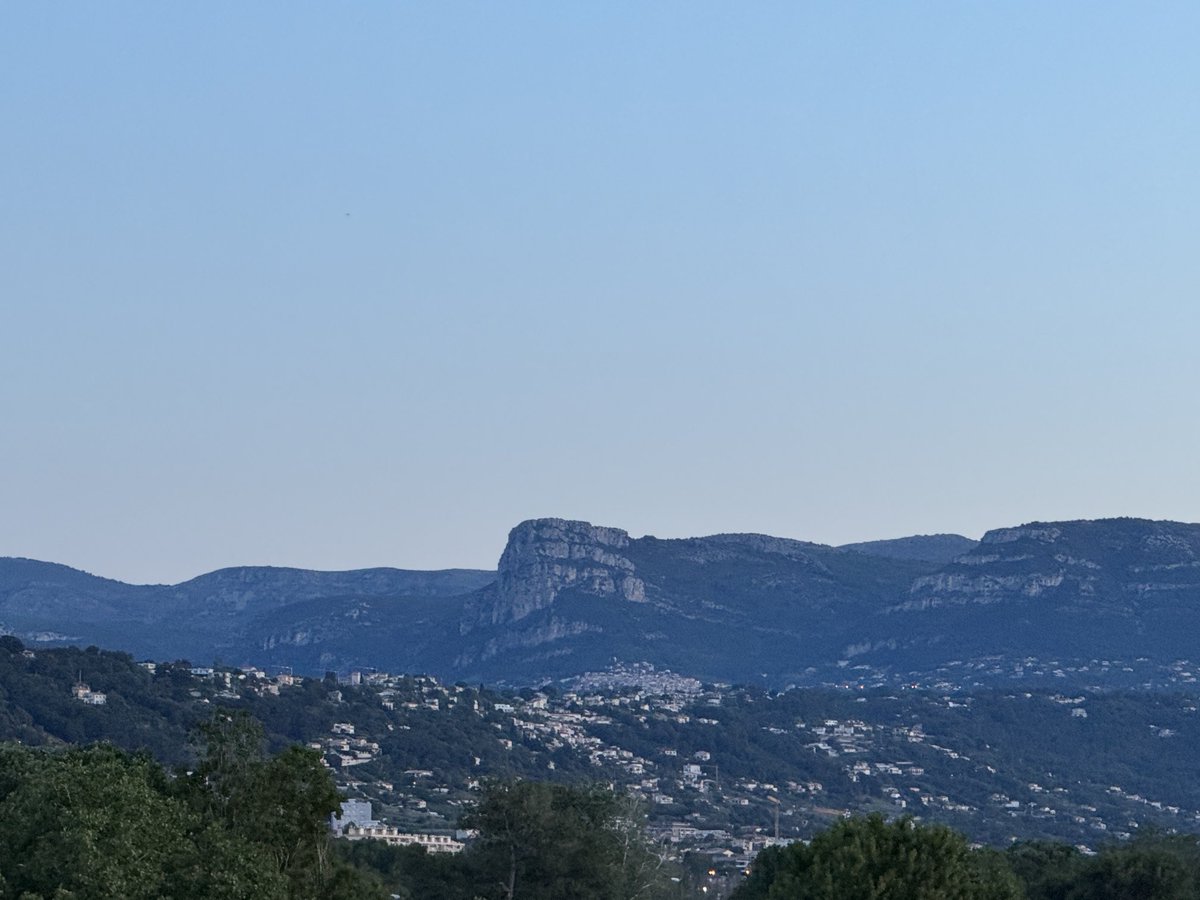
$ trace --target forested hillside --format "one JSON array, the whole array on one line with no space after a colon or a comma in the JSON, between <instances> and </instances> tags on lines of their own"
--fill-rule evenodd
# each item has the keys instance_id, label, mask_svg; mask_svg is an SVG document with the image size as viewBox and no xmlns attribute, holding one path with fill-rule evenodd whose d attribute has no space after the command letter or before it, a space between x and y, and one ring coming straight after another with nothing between
<instances>
[{"instance_id":1,"label":"forested hillside","mask_svg":"<svg viewBox=\"0 0 1200 900\"><path fill-rule=\"evenodd\" d=\"M1150 826L1186 831L1200 821L1200 790L1192 774L1200 767L1200 717L1195 693L1158 691L1079 692L982 690L950 693L869 689L766 691L750 687L708 686L667 674L640 670L607 676L609 687L572 682L513 693L417 676L375 674L351 684L347 679L268 676L260 670L194 668L182 662L140 666L124 654L88 649L28 650L12 637L0 639L0 738L47 746L105 740L130 751L145 751L168 766L195 764L196 749L188 734L220 707L260 720L272 752L297 743L319 751L338 779L392 820L417 829L450 829L487 777L522 777L563 782L596 778L622 785L648 803L651 825L667 829L682 821L713 832L712 840L736 848L779 817L783 835L806 838L842 812L912 813L957 827L975 839L1002 845L1013 839L1050 838L1091 845ZM92 695L103 694L103 706L79 698L81 681Z\"/></svg>"}]
</instances>

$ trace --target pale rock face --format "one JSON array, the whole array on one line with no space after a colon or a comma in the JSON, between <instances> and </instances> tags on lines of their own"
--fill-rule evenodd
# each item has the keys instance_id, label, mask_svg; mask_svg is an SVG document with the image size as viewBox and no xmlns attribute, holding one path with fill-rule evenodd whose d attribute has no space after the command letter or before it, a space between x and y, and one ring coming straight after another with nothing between
<instances>
[{"instance_id":1,"label":"pale rock face","mask_svg":"<svg viewBox=\"0 0 1200 900\"><path fill-rule=\"evenodd\" d=\"M997 602L1005 597L1017 594L1034 598L1046 590L1061 586L1065 580L1063 571L1048 573L1034 573L1006 576L987 575L978 577L955 573L941 573L916 579L910 591L915 598L892 607L893 611L906 611L926 609L940 606L971 603L980 604Z\"/></svg>"},{"instance_id":2,"label":"pale rock face","mask_svg":"<svg viewBox=\"0 0 1200 900\"><path fill-rule=\"evenodd\" d=\"M487 660L517 648L535 647L555 642L589 632L595 632L600 630L577 622L566 622L554 617L549 623L537 628L506 632L489 640L478 655L480 660ZM473 661L468 654L459 657L458 664L466 664Z\"/></svg>"},{"instance_id":3,"label":"pale rock face","mask_svg":"<svg viewBox=\"0 0 1200 900\"><path fill-rule=\"evenodd\" d=\"M1033 559L1032 554L1021 554L1003 557L998 554L966 554L955 559L954 563L961 566L980 565L990 565L994 563L1015 563Z\"/></svg>"},{"instance_id":4,"label":"pale rock face","mask_svg":"<svg viewBox=\"0 0 1200 900\"><path fill-rule=\"evenodd\" d=\"M1190 561L1196 559L1196 552L1192 545L1182 537L1168 534L1152 534L1143 538L1142 543L1143 550L1153 553L1175 554L1177 556Z\"/></svg>"},{"instance_id":5,"label":"pale rock face","mask_svg":"<svg viewBox=\"0 0 1200 900\"><path fill-rule=\"evenodd\" d=\"M622 594L625 599L631 602L646 602L645 588L644 584L640 579L633 576L627 576L622 579L621 586Z\"/></svg>"},{"instance_id":6,"label":"pale rock face","mask_svg":"<svg viewBox=\"0 0 1200 900\"><path fill-rule=\"evenodd\" d=\"M994 544L1014 542L1023 539L1030 539L1044 543L1053 543L1063 536L1060 528L1052 526L1019 526L1017 527L995 529L987 532L981 540L982 544Z\"/></svg>"},{"instance_id":7,"label":"pale rock face","mask_svg":"<svg viewBox=\"0 0 1200 900\"><path fill-rule=\"evenodd\" d=\"M523 522L513 529L499 563L496 599L479 610L478 624L497 624L516 621L551 605L562 590L570 588L603 597L613 597L632 602L645 602L645 585L635 573L634 564L619 552L630 544L629 534L622 529L594 526L584 522L556 519L542 519Z\"/></svg>"},{"instance_id":8,"label":"pale rock face","mask_svg":"<svg viewBox=\"0 0 1200 900\"><path fill-rule=\"evenodd\" d=\"M1140 603L1162 594L1178 595L1200 590L1200 528L1194 525L1128 519L1052 523L1037 523L989 531L977 551L961 556L941 572L915 579L905 600L890 609L894 611L922 610L942 606L993 603L1022 598L1037 598L1046 592L1057 592L1059 604L1071 602L1073 596L1090 604L1093 598L1102 597L1108 614L1134 615Z\"/></svg>"}]
</instances>

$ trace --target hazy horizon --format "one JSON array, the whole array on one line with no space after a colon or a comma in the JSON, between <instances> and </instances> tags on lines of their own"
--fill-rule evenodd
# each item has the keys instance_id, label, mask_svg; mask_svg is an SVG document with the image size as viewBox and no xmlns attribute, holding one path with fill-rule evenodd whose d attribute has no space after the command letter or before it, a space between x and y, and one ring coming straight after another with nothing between
<instances>
[{"instance_id":1,"label":"hazy horizon","mask_svg":"<svg viewBox=\"0 0 1200 900\"><path fill-rule=\"evenodd\" d=\"M1120 516L1200 520L1200 482L1193 474L1200 424L1191 413L1197 373L1200 118L1196 114L1200 9L1190 4L819 5L739 7L707 3L353 7L118 2L94 6L10 5L0 11L0 109L9 125L0 168L0 329L0 555L51 560L134 583L173 583L225 566L492 568L514 523L538 516L573 518L666 537L750 531L833 544L933 533L972 535L1021 522Z\"/></svg>"}]
</instances>

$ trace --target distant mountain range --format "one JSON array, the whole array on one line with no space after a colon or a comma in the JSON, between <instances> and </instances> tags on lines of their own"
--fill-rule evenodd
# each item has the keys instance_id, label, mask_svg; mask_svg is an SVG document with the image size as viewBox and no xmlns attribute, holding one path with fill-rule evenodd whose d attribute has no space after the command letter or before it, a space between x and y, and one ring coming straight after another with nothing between
<instances>
[{"instance_id":1,"label":"distant mountain range","mask_svg":"<svg viewBox=\"0 0 1200 900\"><path fill-rule=\"evenodd\" d=\"M0 629L32 644L94 644L150 658L286 666L309 672L363 668L428 672L453 680L529 683L603 668L615 661L643 661L706 679L776 684L828 682L847 670L881 673L927 673L963 660L999 659L1020 667L1020 660L1153 658L1164 663L1200 656L1200 525L1132 519L1039 523L989 531L979 543L957 535L920 536L836 547L753 534L727 534L685 539L633 538L621 529L559 519L537 519L514 527L496 571L458 569L424 572L381 568L336 573L265 567L226 568L173 586L127 585L52 563L0 557Z\"/></svg>"}]
</instances>

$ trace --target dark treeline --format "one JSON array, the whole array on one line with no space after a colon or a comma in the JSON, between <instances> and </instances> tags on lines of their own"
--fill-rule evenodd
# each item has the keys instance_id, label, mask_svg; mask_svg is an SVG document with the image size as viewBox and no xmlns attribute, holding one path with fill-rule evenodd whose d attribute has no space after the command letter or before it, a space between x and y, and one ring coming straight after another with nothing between
<instances>
[{"instance_id":1,"label":"dark treeline","mask_svg":"<svg viewBox=\"0 0 1200 900\"><path fill-rule=\"evenodd\" d=\"M577 787L543 782L519 781L492 784L462 823L479 834L463 853L456 856L429 854L417 847L393 847L374 841L338 842L340 859L381 876L395 895L410 900L569 900L574 897L595 900L663 900L680 896L680 879L662 851L646 840L642 812L636 802L601 786Z\"/></svg>"},{"instance_id":2,"label":"dark treeline","mask_svg":"<svg viewBox=\"0 0 1200 900\"><path fill-rule=\"evenodd\" d=\"M14 744L0 746L0 896L24 900L81 898L331 898L373 896L360 874L329 854L328 815L339 806L339 796L317 753L297 746L272 757L265 755L261 726L249 717L221 712L197 730L199 762L192 772L172 775L146 753L130 754L106 743L63 749L40 749Z\"/></svg>"},{"instance_id":3,"label":"dark treeline","mask_svg":"<svg viewBox=\"0 0 1200 900\"><path fill-rule=\"evenodd\" d=\"M268 757L261 725L246 714L218 711L194 733L198 762L193 771L170 773L145 753L128 753L108 744L52 749L0 744L0 897L20 900L97 900L101 898L206 900L383 900L390 897L499 900L583 897L610 900L665 897L671 882L665 860L645 838L643 813L637 803L604 787L583 787L524 781L493 782L461 823L479 836L458 856L427 856L423 849L333 840L328 824L341 799L317 752L295 745Z\"/></svg>"},{"instance_id":4,"label":"dark treeline","mask_svg":"<svg viewBox=\"0 0 1200 900\"><path fill-rule=\"evenodd\" d=\"M379 842L334 840L327 825L341 798L316 752L295 745L268 756L261 724L244 713L217 712L193 733L197 762L191 771L170 772L145 753L129 753L107 744L52 749L0 744L0 897L21 900L97 900L101 898L225 900L385 900L569 900L663 900L693 895L687 874L647 838L639 803L606 787L523 781L492 782L460 823L478 835L460 855L429 855L419 847L393 847ZM1196 836L1153 833L1085 855L1068 844L1020 841L1003 851L974 847L949 827L874 816L845 819L805 843L764 850L733 895L734 900L1171 900L1200 897L1200 844Z\"/></svg>"},{"instance_id":5,"label":"dark treeline","mask_svg":"<svg viewBox=\"0 0 1200 900\"><path fill-rule=\"evenodd\" d=\"M733 900L944 900L1182 900L1200 897L1200 840L1194 835L1143 834L1128 843L1112 845L1089 857L1070 845L1043 841L1017 842L1004 851L971 847L962 835L944 826L920 824L906 817L889 823L876 815L844 820L818 835L811 843L769 848L758 855L744 883L732 894Z\"/></svg>"},{"instance_id":6,"label":"dark treeline","mask_svg":"<svg viewBox=\"0 0 1200 900\"><path fill-rule=\"evenodd\" d=\"M0 635L0 738L30 745L85 744L104 740L129 751L145 750L167 765L190 765L196 758L188 737L215 704L244 711L263 724L268 748L278 751L294 743L304 744L329 733L333 722L349 720L379 741L382 749L380 764L369 769L374 776L409 767L432 769L442 778L459 783L484 773L507 777L530 777L547 773L547 760L536 756L510 721L498 732L492 720L470 713L475 702L489 710L496 702L512 702L513 695L465 685L461 703L447 708L403 709L403 703L423 700L420 679L404 676L391 689L400 711L392 714L381 706L377 688L338 684L335 678L306 678L274 695L241 689L241 696L218 696L222 681L193 676L189 660L157 663L155 674L136 664L130 654L96 648L62 647L30 651L19 639ZM593 774L587 757L564 750L553 755L554 769L566 782ZM108 695L103 707L84 706L71 693L76 680ZM504 751L496 738L511 739L514 748ZM409 724L410 728L388 728L395 723Z\"/></svg>"}]
</instances>

